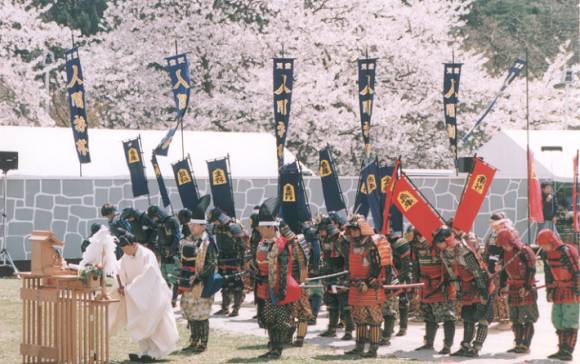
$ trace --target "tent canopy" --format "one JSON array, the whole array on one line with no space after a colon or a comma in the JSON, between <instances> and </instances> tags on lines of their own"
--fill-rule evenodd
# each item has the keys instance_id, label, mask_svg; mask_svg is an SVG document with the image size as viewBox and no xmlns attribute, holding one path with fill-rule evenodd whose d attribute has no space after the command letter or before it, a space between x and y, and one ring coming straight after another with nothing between
<instances>
[{"instance_id":1,"label":"tent canopy","mask_svg":"<svg viewBox=\"0 0 580 364\"><path fill-rule=\"evenodd\" d=\"M216 132L198 131L184 131L185 154L190 155L194 174L199 177L207 177L208 173L206 161L223 157L229 154L232 178L272 178L277 176L276 142L273 134L265 133ZM19 170L9 172L11 176L42 177L79 177L79 165L71 128L65 128L0 126L0 151L15 151L19 153ZM89 144L92 163L82 165L83 177L126 178L130 175L124 155L122 141L135 138L140 135L146 173L149 178L155 178L150 160L152 151L166 134L166 130L129 130L107 129L89 129ZM164 177L170 179L173 175L171 164L181 159L182 153L181 136L179 130L174 137L167 157L157 156ZM289 151L285 149L285 161L290 162L296 159Z\"/></svg>"},{"instance_id":2,"label":"tent canopy","mask_svg":"<svg viewBox=\"0 0 580 364\"><path fill-rule=\"evenodd\" d=\"M534 155L536 175L541 179L562 182L571 182L573 178L573 159L580 146L580 131L574 130L532 130L530 134L530 148ZM526 130L505 130L496 135L479 149L478 156L498 169L496 178L527 178L526 141Z\"/></svg>"}]
</instances>

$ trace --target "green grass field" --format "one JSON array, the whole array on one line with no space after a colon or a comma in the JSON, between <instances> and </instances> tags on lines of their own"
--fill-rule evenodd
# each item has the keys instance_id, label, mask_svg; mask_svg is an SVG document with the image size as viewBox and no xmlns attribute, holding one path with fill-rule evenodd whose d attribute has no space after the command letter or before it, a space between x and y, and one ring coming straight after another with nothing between
<instances>
[{"instance_id":1,"label":"green grass field","mask_svg":"<svg viewBox=\"0 0 580 364\"><path fill-rule=\"evenodd\" d=\"M266 362L256 357L265 352L266 348L264 339L249 334L245 336L231 334L227 332L212 330L210 335L209 350L200 355L183 355L175 354L168 357L164 362L177 364L186 363L255 363ZM0 364L21 363L19 349L21 330L21 319L22 311L19 296L20 281L16 279L0 279L0 348ZM336 350L315 345L306 344L303 348L290 348L285 350L282 359L276 362L285 363L341 363L354 359L343 355L341 350ZM136 345L130 341L125 333L121 332L110 339L111 360L115 363L131 363L128 359L128 353L136 351ZM178 324L181 336L179 347L185 346L187 339L187 329L184 321L179 319ZM356 360L356 363L402 363L404 360L388 360L383 357L375 360Z\"/></svg>"}]
</instances>

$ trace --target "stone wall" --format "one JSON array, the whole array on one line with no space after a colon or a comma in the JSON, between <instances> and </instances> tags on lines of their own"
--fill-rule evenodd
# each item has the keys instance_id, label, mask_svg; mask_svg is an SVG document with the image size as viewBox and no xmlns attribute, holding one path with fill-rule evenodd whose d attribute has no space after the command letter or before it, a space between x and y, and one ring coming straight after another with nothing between
<instances>
[{"instance_id":1,"label":"stone wall","mask_svg":"<svg viewBox=\"0 0 580 364\"><path fill-rule=\"evenodd\" d=\"M26 237L34 229L53 230L58 238L65 241L64 254L66 258L78 258L80 254L80 245L92 223L105 221L100 218L100 206L108 202L117 206L119 210L126 207L133 207L140 210L145 210L149 204L147 197L132 198L130 180L120 179L22 179L9 177L7 192L7 240L8 250L14 260L26 260L30 258L30 247ZM525 241L527 228L527 202L525 181L517 180L497 179L493 184L474 226L474 230L480 237L486 234L488 227L487 223L491 212L503 210L514 220ZM465 178L437 178L413 178L414 182L445 218L452 217L463 189ZM276 195L277 179L236 179L233 185L238 216L246 223L252 209L264 199ZM324 203L319 177L307 177L305 181L313 214L324 211ZM341 178L341 184L349 208L354 202L357 179L350 177ZM166 179L167 186L176 213L181 207L181 203L173 180ZM156 181L150 179L151 203L160 204L160 198ZM198 186L201 194L210 193L207 180L199 179ZM0 183L0 197L4 194Z\"/></svg>"}]
</instances>

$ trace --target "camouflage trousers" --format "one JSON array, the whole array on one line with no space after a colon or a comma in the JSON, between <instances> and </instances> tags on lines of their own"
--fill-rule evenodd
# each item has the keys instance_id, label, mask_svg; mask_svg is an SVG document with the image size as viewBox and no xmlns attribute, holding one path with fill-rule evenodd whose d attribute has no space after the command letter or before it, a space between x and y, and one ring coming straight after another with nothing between
<instances>
[{"instance_id":1,"label":"camouflage trousers","mask_svg":"<svg viewBox=\"0 0 580 364\"><path fill-rule=\"evenodd\" d=\"M502 296L497 295L494 300L493 305L493 321L498 322L507 321L509 318L510 308L508 304L508 298L504 295L500 295Z\"/></svg>"},{"instance_id":2,"label":"camouflage trousers","mask_svg":"<svg viewBox=\"0 0 580 364\"><path fill-rule=\"evenodd\" d=\"M292 314L293 318L299 321L306 321L310 320L314 318L311 307L307 290L303 289L301 293L300 299L292 304Z\"/></svg>"},{"instance_id":3,"label":"camouflage trousers","mask_svg":"<svg viewBox=\"0 0 580 364\"><path fill-rule=\"evenodd\" d=\"M535 323L539 317L539 313L537 303L525 305L514 307L510 307L509 317L513 324L518 324Z\"/></svg>"},{"instance_id":4,"label":"camouflage trousers","mask_svg":"<svg viewBox=\"0 0 580 364\"><path fill-rule=\"evenodd\" d=\"M292 309L293 304L285 304L281 305L277 304L273 304L270 300L264 300L263 312L263 316L261 320L260 320L266 329L270 329L287 330L292 327Z\"/></svg>"},{"instance_id":5,"label":"camouflage trousers","mask_svg":"<svg viewBox=\"0 0 580 364\"><path fill-rule=\"evenodd\" d=\"M191 291L187 291L183 293L182 292L180 304L183 318L189 321L195 320L198 321L208 320L210 318L212 305L214 301L214 296L207 298L193 298Z\"/></svg>"},{"instance_id":6,"label":"camouflage trousers","mask_svg":"<svg viewBox=\"0 0 580 364\"><path fill-rule=\"evenodd\" d=\"M399 315L399 300L398 296L394 296L394 297L389 298L383 303L382 308L382 313L383 317L393 317L397 319Z\"/></svg>"},{"instance_id":7,"label":"camouflage trousers","mask_svg":"<svg viewBox=\"0 0 580 364\"><path fill-rule=\"evenodd\" d=\"M351 309L353 321L356 325L381 325L383 320L382 305L380 304L369 306L352 306Z\"/></svg>"},{"instance_id":8,"label":"camouflage trousers","mask_svg":"<svg viewBox=\"0 0 580 364\"><path fill-rule=\"evenodd\" d=\"M576 329L576 331L579 327L579 323L580 303L565 303L563 304L553 304L552 307L551 320L554 326L557 330Z\"/></svg>"},{"instance_id":9,"label":"camouflage trousers","mask_svg":"<svg viewBox=\"0 0 580 364\"><path fill-rule=\"evenodd\" d=\"M455 306L454 302L446 301L441 302L431 303L421 303L421 315L426 322L433 322L437 323L449 321L456 321Z\"/></svg>"}]
</instances>

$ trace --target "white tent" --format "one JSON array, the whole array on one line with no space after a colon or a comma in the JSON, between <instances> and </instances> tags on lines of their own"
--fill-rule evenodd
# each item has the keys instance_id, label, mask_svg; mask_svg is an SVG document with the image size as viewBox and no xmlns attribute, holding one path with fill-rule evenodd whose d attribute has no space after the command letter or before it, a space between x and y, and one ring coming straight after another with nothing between
<instances>
[{"instance_id":1,"label":"white tent","mask_svg":"<svg viewBox=\"0 0 580 364\"><path fill-rule=\"evenodd\" d=\"M277 176L276 142L273 134L265 133L251 133L184 131L185 155L190 154L194 175L202 178L208 175L206 161L230 155L231 174L235 178L271 178ZM68 128L51 128L0 126L0 151L17 151L19 155L19 167L17 171L10 172L10 176L45 177L79 177L79 164L74 143L72 130ZM127 178L129 173L123 150L122 141L134 138L140 135L146 170L148 177L154 178L150 154L167 132L163 130L139 130L89 129L89 144L92 163L82 165L83 177L120 178ZM167 157L157 156L164 177L170 179L173 175L171 164L181 159L182 153L181 136L179 130L174 137ZM290 162L296 159L289 151L285 149L285 161Z\"/></svg>"},{"instance_id":2,"label":"white tent","mask_svg":"<svg viewBox=\"0 0 580 364\"><path fill-rule=\"evenodd\" d=\"M571 182L573 177L573 159L580 146L580 131L574 130L531 130L530 135L530 148L534 155L536 175L541 179L549 179L562 182ZM525 179L527 175L526 152L526 130L506 130L500 132L478 150L477 154L490 164L498 169L496 178L518 178Z\"/></svg>"}]
</instances>

